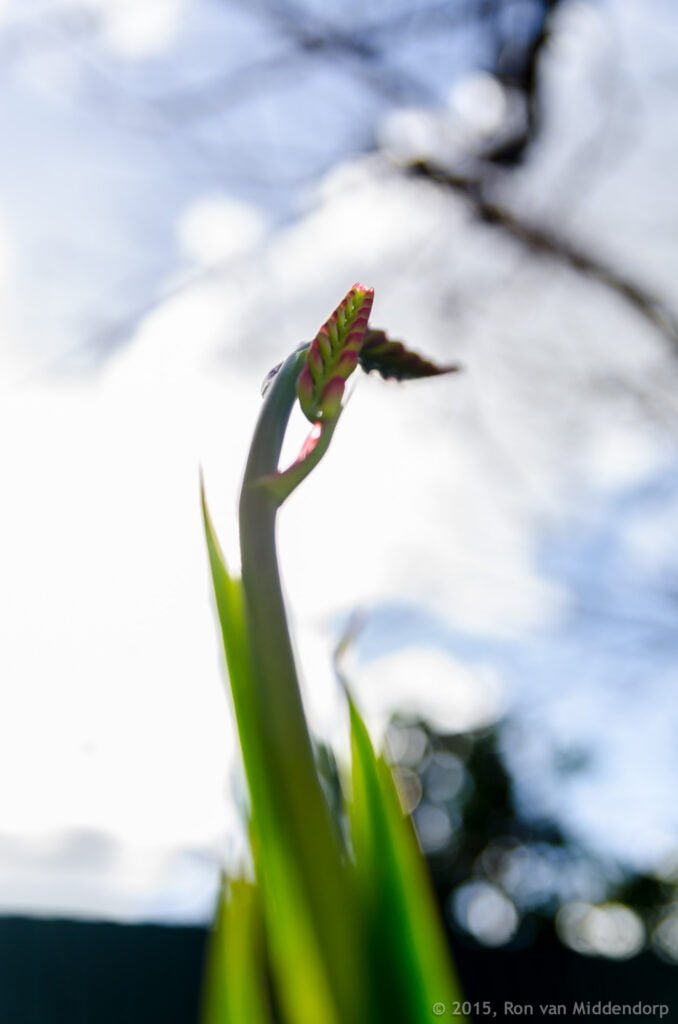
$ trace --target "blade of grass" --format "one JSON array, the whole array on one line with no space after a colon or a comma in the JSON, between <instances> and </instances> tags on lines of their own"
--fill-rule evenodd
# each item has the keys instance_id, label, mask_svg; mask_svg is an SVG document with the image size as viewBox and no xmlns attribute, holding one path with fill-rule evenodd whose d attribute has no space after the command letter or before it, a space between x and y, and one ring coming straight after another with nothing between
<instances>
[{"instance_id":1,"label":"blade of grass","mask_svg":"<svg viewBox=\"0 0 678 1024\"><path fill-rule=\"evenodd\" d=\"M295 854L278 836L268 836L254 842L253 849L258 880L261 886L266 915L267 933L277 992L280 998L282 1017L286 1024L343 1024L346 1019L340 1008L341 1004L334 991L332 972L328 970L326 951L318 942L314 919L309 907Z\"/></svg>"},{"instance_id":2,"label":"blade of grass","mask_svg":"<svg viewBox=\"0 0 678 1024\"><path fill-rule=\"evenodd\" d=\"M245 880L234 880L224 884L220 897L216 923L211 938L204 994L203 1017L204 1024L240 1024L244 1021L255 1021L259 1024L275 1024L268 996L266 953L263 916L257 886Z\"/></svg>"},{"instance_id":3,"label":"blade of grass","mask_svg":"<svg viewBox=\"0 0 678 1024\"><path fill-rule=\"evenodd\" d=\"M371 1021L387 1024L394 1019L407 1020L408 1024L430 1024L433 1005L440 1004L450 1008L460 997L423 859L410 821L403 813L389 766L382 757L376 756L367 730L353 700L349 697L351 725L352 766L352 795L350 817L357 874L368 909L368 927L371 960L379 981L373 986L374 1000Z\"/></svg>"},{"instance_id":4,"label":"blade of grass","mask_svg":"<svg viewBox=\"0 0 678 1024\"><path fill-rule=\"evenodd\" d=\"M351 880L347 866L339 863L338 843L332 853L343 877L339 888L330 886L327 863L320 851L308 870L309 860L299 857L298 838L288 816L286 793L279 792L282 781L274 747L268 741L269 730L261 723L271 710L256 699L261 696L255 681L245 619L243 585L228 573L203 494L203 512L207 545L232 694L251 803L252 843L257 878L261 886L263 907L275 976L286 1020L293 1024L343 1024L343 1020L361 1020L364 1003L364 958L356 956L358 941L340 946L344 933L343 924L355 925L357 919L335 914L338 903L346 915L351 897ZM338 980L346 987L338 989L337 960L331 960L332 946L336 946L343 971ZM309 815L303 823L308 838L312 840L316 821ZM327 905L320 906L312 898L320 891ZM295 796L302 802L304 789Z\"/></svg>"},{"instance_id":5,"label":"blade of grass","mask_svg":"<svg viewBox=\"0 0 678 1024\"><path fill-rule=\"evenodd\" d=\"M250 652L245 622L244 598L241 581L229 574L212 522L201 480L201 503L211 574L228 671L228 675L251 802L251 812L256 830L266 830L268 822L272 825L273 814L266 777L266 752L258 732Z\"/></svg>"}]
</instances>

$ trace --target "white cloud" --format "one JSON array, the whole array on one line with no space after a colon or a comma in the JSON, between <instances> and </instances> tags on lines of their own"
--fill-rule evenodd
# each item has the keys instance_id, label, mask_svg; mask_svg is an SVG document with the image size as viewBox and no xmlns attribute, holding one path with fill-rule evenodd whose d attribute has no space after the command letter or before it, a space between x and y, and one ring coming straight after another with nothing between
<instances>
[{"instance_id":1,"label":"white cloud","mask_svg":"<svg viewBox=\"0 0 678 1024\"><path fill-rule=\"evenodd\" d=\"M261 241L264 233L264 219L257 209L249 205L216 195L203 197L195 200L181 213L177 227L178 236L183 250L187 256L199 265L208 266L245 253Z\"/></svg>"},{"instance_id":2,"label":"white cloud","mask_svg":"<svg viewBox=\"0 0 678 1024\"><path fill-rule=\"evenodd\" d=\"M184 9L184 0L80 0L85 4L95 9L102 19L102 36L109 49L119 56L132 60L143 60L163 52L171 46L180 30Z\"/></svg>"}]
</instances>

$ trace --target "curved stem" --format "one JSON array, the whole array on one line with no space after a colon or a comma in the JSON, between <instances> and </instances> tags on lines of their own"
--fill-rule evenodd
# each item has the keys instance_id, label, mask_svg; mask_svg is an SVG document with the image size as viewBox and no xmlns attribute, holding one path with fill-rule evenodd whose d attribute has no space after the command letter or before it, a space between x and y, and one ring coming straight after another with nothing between
<instances>
[{"instance_id":1,"label":"curved stem","mask_svg":"<svg viewBox=\"0 0 678 1024\"><path fill-rule=\"evenodd\" d=\"M302 359L301 353L295 353L286 360L267 392L250 449L240 500L240 530L243 586L245 593L249 635L254 643L252 653L258 688L266 716L265 729L280 771L295 776L301 771L309 778L316 775L311 743L303 710L280 582L275 539L276 515L282 499L260 483L261 479L276 472L287 423L296 398L295 386Z\"/></svg>"},{"instance_id":2,"label":"curved stem","mask_svg":"<svg viewBox=\"0 0 678 1024\"><path fill-rule=\"evenodd\" d=\"M292 844L315 924L317 942L324 949L346 1020L351 1019L362 993L355 988L355 971L350 967L356 944L354 896L342 852L338 830L321 787L302 702L280 580L275 540L276 514L284 498L260 482L276 472L286 426L296 398L296 381L304 356L299 351L288 357L267 391L250 450L240 500L240 525L242 572L248 635L250 639L253 673L253 707L266 754L270 789L279 817L279 826Z\"/></svg>"}]
</instances>

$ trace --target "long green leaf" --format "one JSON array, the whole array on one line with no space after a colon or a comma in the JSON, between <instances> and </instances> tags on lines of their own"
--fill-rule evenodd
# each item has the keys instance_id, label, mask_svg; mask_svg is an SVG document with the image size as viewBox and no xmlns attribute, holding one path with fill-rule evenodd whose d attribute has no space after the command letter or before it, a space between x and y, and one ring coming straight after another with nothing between
<instances>
[{"instance_id":1,"label":"long green leaf","mask_svg":"<svg viewBox=\"0 0 678 1024\"><path fill-rule=\"evenodd\" d=\"M261 744L256 722L252 669L245 619L244 601L241 581L229 574L210 515L201 482L201 499L206 541L218 615L228 670L229 681L252 806L252 812L257 828L264 828L273 815L268 796L265 750Z\"/></svg>"},{"instance_id":2,"label":"long green leaf","mask_svg":"<svg viewBox=\"0 0 678 1024\"><path fill-rule=\"evenodd\" d=\"M389 767L382 757L376 757L368 732L354 703L350 700L352 752L352 798L350 812L356 869L367 909L371 962L375 976L371 1022L382 1024L395 1020L406 1021L410 1024L430 1024L434 1005L450 1008L460 997L423 859L410 822L403 814Z\"/></svg>"},{"instance_id":3,"label":"long green leaf","mask_svg":"<svg viewBox=\"0 0 678 1024\"><path fill-rule=\"evenodd\" d=\"M229 678L250 795L252 823L252 843L257 879L261 886L261 894L273 969L285 1019L290 1024L344 1024L338 1009L345 1004L346 996L335 991L336 964L329 962L326 951L318 940L317 908L308 899L308 885L285 811L285 803L276 799L276 785L281 785L261 728L244 613L243 585L228 573L203 494L202 501L206 537L218 613L229 672ZM348 969L352 958L357 968L352 986L355 993L354 1006L362 1005L364 962L355 949L344 949ZM321 882L325 868L321 860L313 866ZM342 892L327 892L334 902L342 899ZM333 921L325 919L325 930L333 928ZM356 1010L358 1020L362 1011Z\"/></svg>"},{"instance_id":4,"label":"long green leaf","mask_svg":"<svg viewBox=\"0 0 678 1024\"><path fill-rule=\"evenodd\" d=\"M266 953L263 916L257 886L245 880L234 880L224 885L220 898L216 922L211 938L204 995L203 1018L204 1024L241 1024L245 1021L255 1021L259 1024L273 1024L274 1020L268 996Z\"/></svg>"}]
</instances>

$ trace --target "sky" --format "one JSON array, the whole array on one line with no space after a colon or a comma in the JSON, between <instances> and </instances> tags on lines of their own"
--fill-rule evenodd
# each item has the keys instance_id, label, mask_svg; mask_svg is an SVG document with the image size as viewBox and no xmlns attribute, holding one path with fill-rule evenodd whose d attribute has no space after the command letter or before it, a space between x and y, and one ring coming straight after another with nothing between
<instances>
[{"instance_id":1,"label":"sky","mask_svg":"<svg viewBox=\"0 0 678 1024\"><path fill-rule=\"evenodd\" d=\"M674 638L677 514L675 358L663 336L608 289L526 251L473 220L461 199L403 177L398 162L414 152L455 163L499 115L506 97L482 67L483 45L469 29L451 77L446 51L428 37L388 52L398 69L424 67L438 106L385 101L340 64L288 74L289 39L260 16L229 4L167 2L12 3L0 8L3 61L0 119L6 157L0 164L0 424L4 529L0 533L0 901L2 909L143 920L203 921L210 916L219 865L242 857L237 762L198 512L199 469L230 563L237 566L236 495L265 372L320 325L355 279L376 287L373 320L433 357L463 362L464 373L404 388L365 378L356 385L327 460L284 511L280 527L281 559L311 721L341 751L345 726L329 655L344 622L357 607L366 620L348 667L375 735L395 709L423 714L445 730L472 728L505 718L504 751L526 813L554 815L575 840L637 869L650 869L675 852L678 837L674 807L678 678ZM498 184L511 208L589 246L676 306L677 209L672 174L677 146L670 4L612 1L564 4L544 66L545 127L528 162ZM562 780L558 759L584 752L590 769ZM225 102L194 114L226 66ZM247 66L270 60L266 89L253 87ZM293 422L288 458L304 427Z\"/></svg>"}]
</instances>

